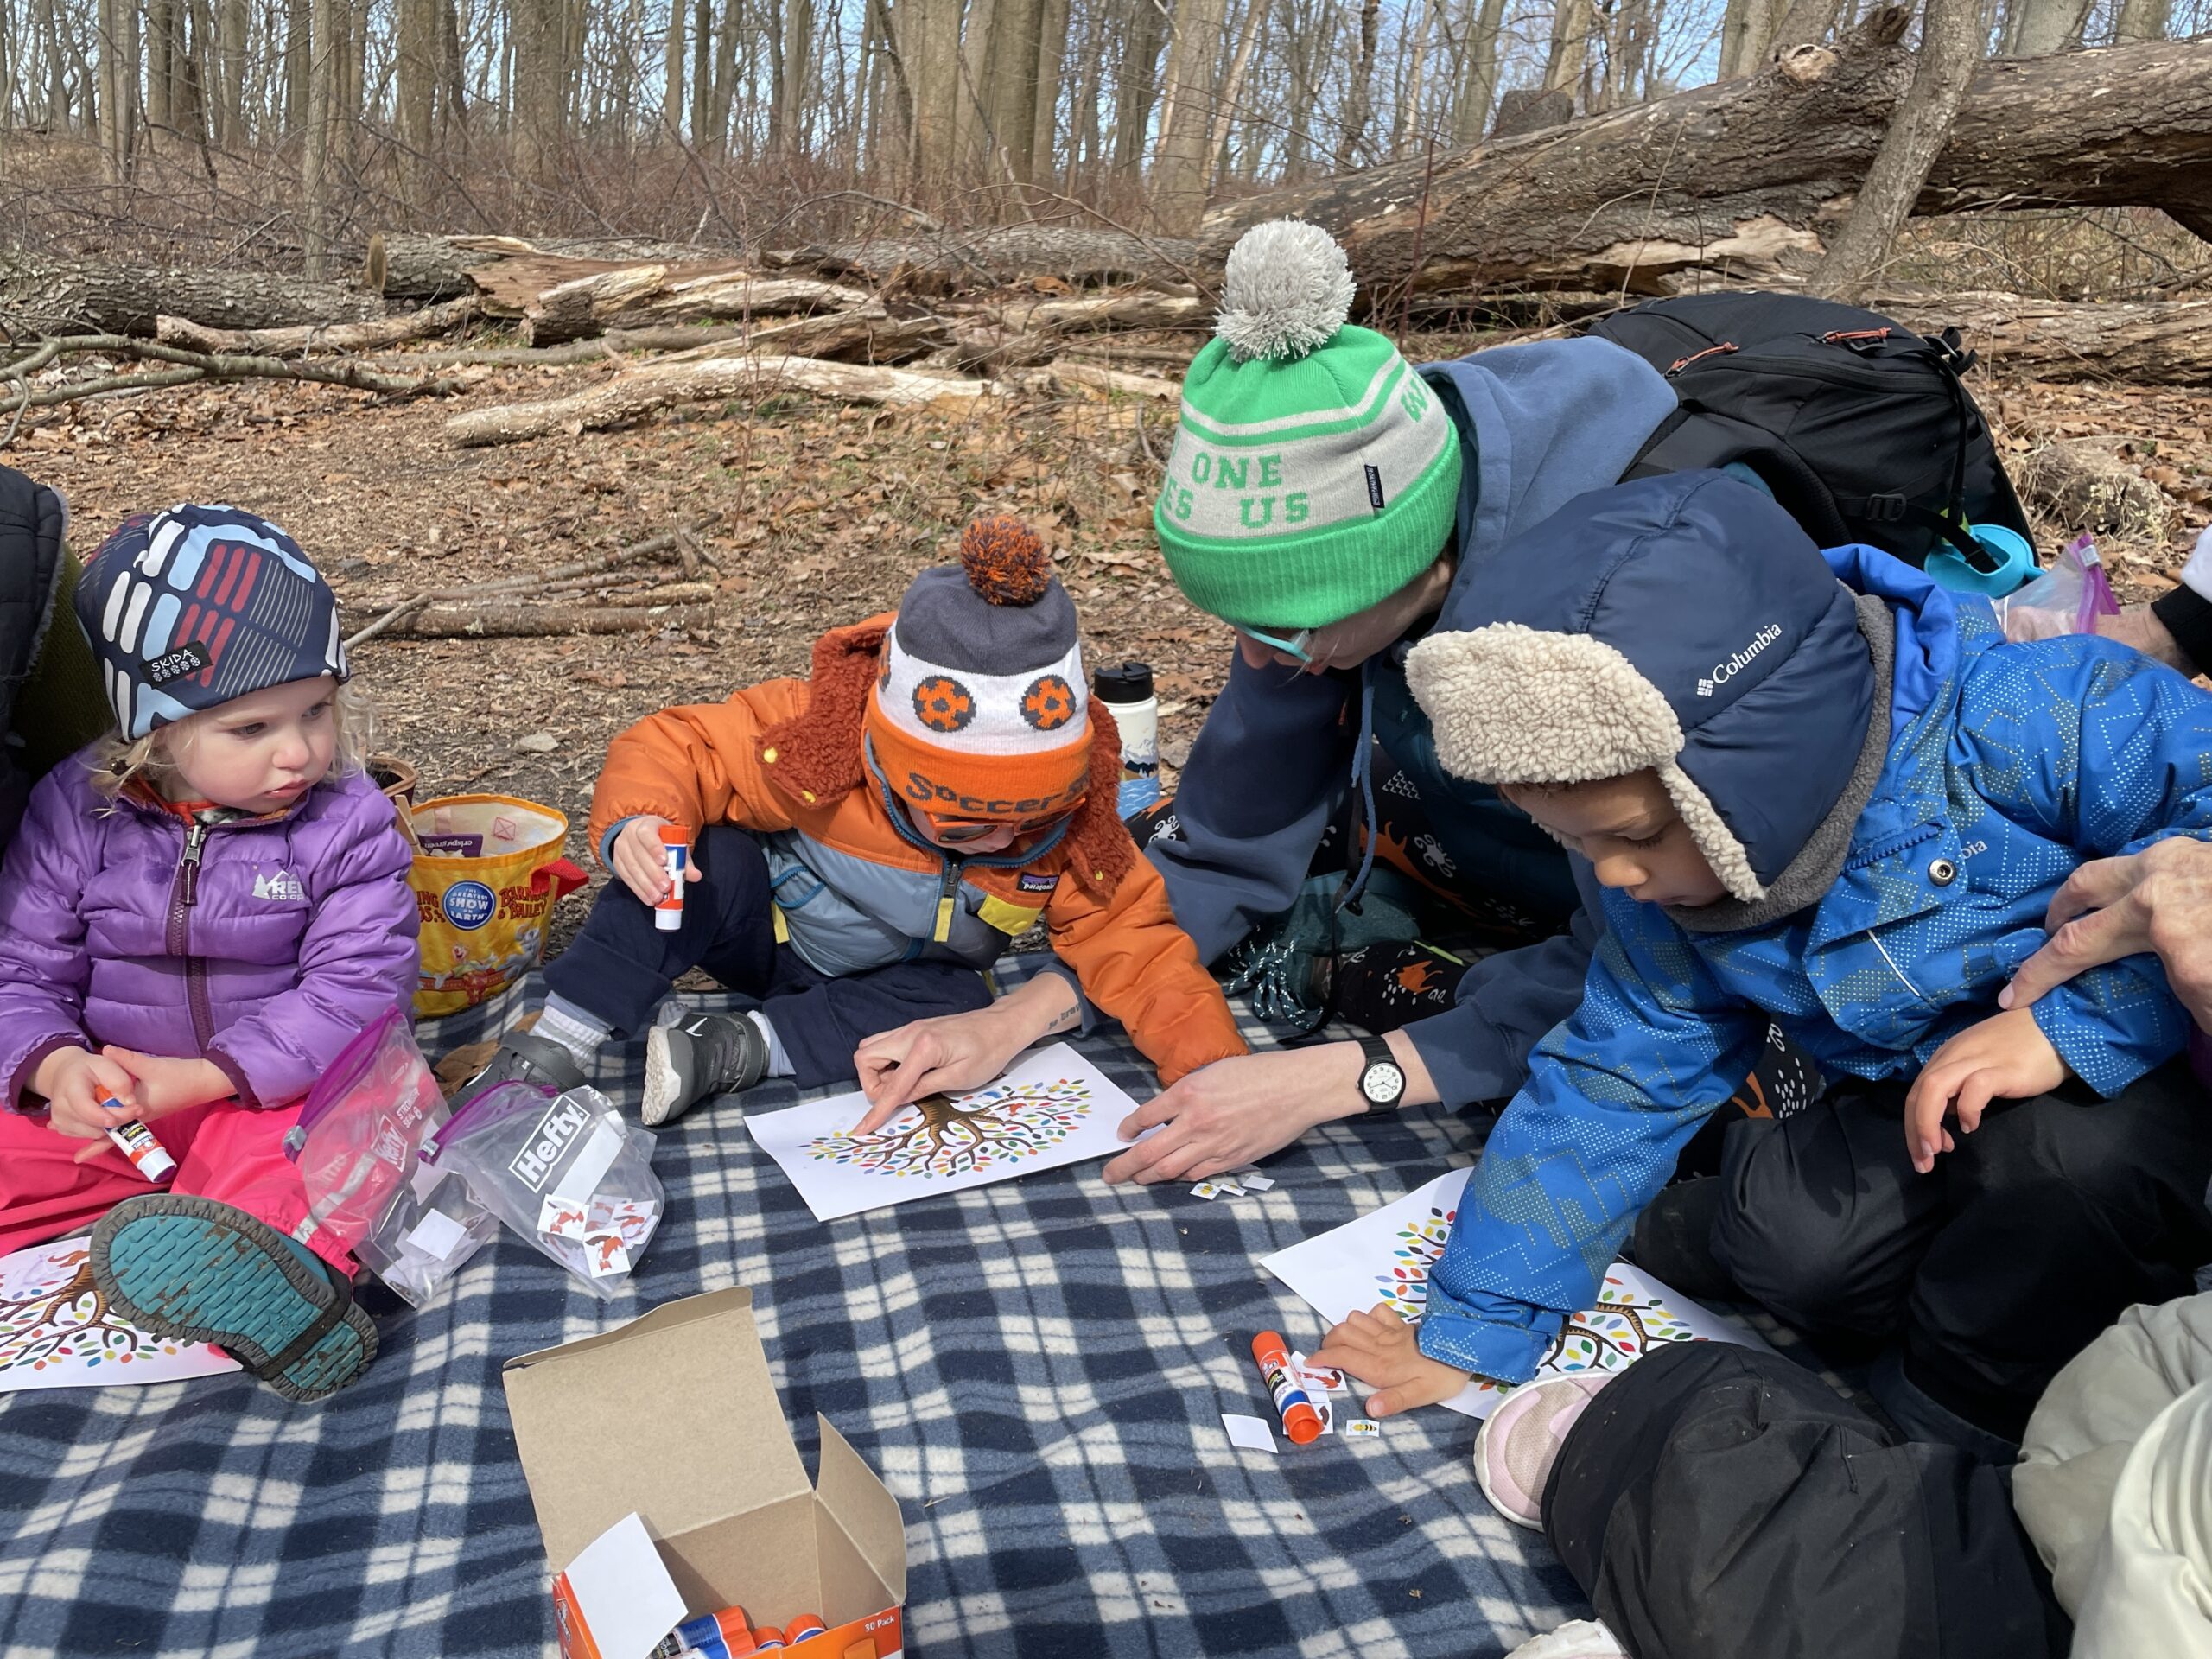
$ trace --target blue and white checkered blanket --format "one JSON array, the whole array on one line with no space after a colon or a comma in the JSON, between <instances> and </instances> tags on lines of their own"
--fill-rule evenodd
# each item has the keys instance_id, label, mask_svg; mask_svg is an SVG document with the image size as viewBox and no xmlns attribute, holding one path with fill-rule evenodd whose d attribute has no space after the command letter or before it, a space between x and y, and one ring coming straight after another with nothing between
<instances>
[{"instance_id":1,"label":"blue and white checkered blanket","mask_svg":"<svg viewBox=\"0 0 2212 1659\"><path fill-rule=\"evenodd\" d=\"M1478 1149L1471 1125L1427 1109L1319 1131L1268 1163L1272 1192L1208 1204L1181 1186L1109 1189L1093 1162L822 1224L726 1106L697 1111L662 1135L654 1162L671 1205L626 1298L601 1305L520 1241L503 1236L430 1310L384 1323L382 1356L363 1381L322 1405L293 1405L242 1375L156 1386L19 1394L0 1399L0 1653L17 1656L521 1656L552 1650L548 1567L509 1427L499 1368L508 1357L611 1328L656 1303L738 1283L751 1287L786 1414L810 1463L817 1410L838 1425L903 1501L910 1554L909 1642L914 1653L1183 1659L1202 1654L1394 1656L1494 1655L1587 1608L1540 1537L1497 1518L1472 1482L1468 1421L1438 1410L1388 1422L1379 1440L1332 1439L1273 1458L1228 1446L1220 1414L1268 1412L1248 1343L1270 1326L1311 1347L1321 1322L1256 1265L1260 1257L1392 1200ZM504 1006L423 1028L427 1052L481 1037L540 993L534 982ZM1080 1046L1140 1098L1151 1075L1116 1033ZM604 1056L599 1086L633 1104L642 1046ZM634 1410L656 1409L652 1378L639 1377ZM755 1110L797 1098L770 1084Z\"/></svg>"}]
</instances>

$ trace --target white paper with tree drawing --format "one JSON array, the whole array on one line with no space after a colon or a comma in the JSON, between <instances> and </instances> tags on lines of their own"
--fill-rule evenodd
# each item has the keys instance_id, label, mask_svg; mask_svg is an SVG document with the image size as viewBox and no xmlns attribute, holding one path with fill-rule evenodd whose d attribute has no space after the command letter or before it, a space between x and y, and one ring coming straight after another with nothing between
<instances>
[{"instance_id":1,"label":"white paper with tree drawing","mask_svg":"<svg viewBox=\"0 0 2212 1659\"><path fill-rule=\"evenodd\" d=\"M1064 1042L1022 1057L996 1082L970 1095L931 1096L903 1111L877 1133L856 1137L850 1133L868 1110L867 1098L856 1090L770 1113L748 1114L745 1122L755 1142L776 1160L817 1218L824 1221L1112 1154L1126 1149L1116 1128L1137 1103Z\"/></svg>"},{"instance_id":2,"label":"white paper with tree drawing","mask_svg":"<svg viewBox=\"0 0 2212 1659\"><path fill-rule=\"evenodd\" d=\"M1408 1322L1419 1319L1425 1306L1428 1271L1444 1251L1470 1171L1459 1168L1438 1178L1415 1192L1356 1220L1262 1259L1261 1264L1334 1325L1355 1310L1365 1312L1384 1303ZM1756 1335L1699 1306L1628 1262L1616 1261L1607 1271L1596 1306L1570 1319L1540 1367L1537 1378L1592 1370L1618 1370L1658 1344L1688 1340L1719 1340L1764 1348ZM1471 1417L1484 1418L1512 1390L1508 1387L1479 1378L1442 1404Z\"/></svg>"},{"instance_id":3,"label":"white paper with tree drawing","mask_svg":"<svg viewBox=\"0 0 2212 1659\"><path fill-rule=\"evenodd\" d=\"M89 1235L27 1248L0 1259L0 1393L43 1388L148 1384L238 1370L239 1362L212 1345L157 1337L138 1328L108 1307L92 1276Z\"/></svg>"}]
</instances>

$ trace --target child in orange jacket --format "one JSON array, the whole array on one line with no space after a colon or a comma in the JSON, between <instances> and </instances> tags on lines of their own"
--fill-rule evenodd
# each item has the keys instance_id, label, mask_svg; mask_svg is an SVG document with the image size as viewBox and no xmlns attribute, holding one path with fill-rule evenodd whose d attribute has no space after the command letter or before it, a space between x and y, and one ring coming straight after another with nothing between
<instances>
[{"instance_id":1,"label":"child in orange jacket","mask_svg":"<svg viewBox=\"0 0 2212 1659\"><path fill-rule=\"evenodd\" d=\"M660 1124L703 1099L779 1075L810 1087L862 1076L879 1107L933 1090L975 1087L995 1076L1021 1048L1075 1021L1064 980L1045 974L994 1003L980 972L1042 916L1053 948L1096 1007L1122 1021L1166 1082L1246 1049L1221 994L1173 918L1161 881L1116 816L1120 743L1110 715L1087 696L1073 606L1035 535L1011 518L970 525L957 564L927 569L910 585L897 613L830 632L815 645L810 681L768 681L715 704L664 709L614 740L595 792L590 826L601 859L614 873L577 940L547 969L550 1001L533 1033L508 1039L486 1075L572 1086L607 1036L649 1027L644 1121ZM696 965L759 1004L743 1016L706 1014L656 1026L652 1017L677 976ZM680 927L659 931L665 826L690 842Z\"/></svg>"}]
</instances>

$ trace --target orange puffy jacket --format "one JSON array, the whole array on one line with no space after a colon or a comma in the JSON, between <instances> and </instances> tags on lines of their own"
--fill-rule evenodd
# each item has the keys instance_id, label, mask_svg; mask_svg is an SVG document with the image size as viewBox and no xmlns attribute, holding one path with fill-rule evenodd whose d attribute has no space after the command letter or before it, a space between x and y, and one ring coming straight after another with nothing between
<instances>
[{"instance_id":1,"label":"orange puffy jacket","mask_svg":"<svg viewBox=\"0 0 2212 1659\"><path fill-rule=\"evenodd\" d=\"M777 896L776 931L811 965L828 974L855 972L914 955L985 967L1041 916L1056 954L1073 969L1090 1001L1122 1023L1166 1084L1213 1060L1247 1052L1222 994L1173 917L1161 880L1115 815L1120 743L1109 712L1094 700L1090 789L1072 817L1044 840L993 856L954 857L921 842L865 755L861 726L888 615L826 634L816 645L810 681L777 680L738 691L724 702L668 709L640 721L613 741L594 797L590 832L603 860L610 830L629 817L650 813L693 830L725 823L754 832L766 853Z\"/></svg>"}]
</instances>

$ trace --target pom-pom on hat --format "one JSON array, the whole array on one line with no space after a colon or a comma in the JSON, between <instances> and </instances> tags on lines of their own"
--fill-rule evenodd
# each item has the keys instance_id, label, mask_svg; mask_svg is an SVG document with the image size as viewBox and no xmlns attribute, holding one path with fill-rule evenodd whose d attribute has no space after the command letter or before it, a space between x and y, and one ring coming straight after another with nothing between
<instances>
[{"instance_id":1,"label":"pom-pom on hat","mask_svg":"<svg viewBox=\"0 0 2212 1659\"><path fill-rule=\"evenodd\" d=\"M1341 248L1318 226L1280 219L1249 230L1229 253L1215 337L1196 358L1183 383L1181 418L1154 512L1155 529L1172 574L1192 602L1228 621L1274 631L1325 626L1377 603L1426 570L1442 553L1455 517L1462 463L1457 435L1438 399L1385 336L1347 321L1356 288Z\"/></svg>"},{"instance_id":2,"label":"pom-pom on hat","mask_svg":"<svg viewBox=\"0 0 2212 1659\"><path fill-rule=\"evenodd\" d=\"M348 677L334 595L298 544L269 521L227 505L181 505L128 519L93 553L74 592L76 613L100 665L103 683L124 738L136 741L158 728L254 692L327 674L341 683Z\"/></svg>"},{"instance_id":3,"label":"pom-pom on hat","mask_svg":"<svg viewBox=\"0 0 2212 1659\"><path fill-rule=\"evenodd\" d=\"M879 771L900 798L939 817L1018 821L1050 817L1080 803L1089 778L1091 727L1074 607L1036 533L1015 518L1002 517L976 520L963 533L959 563L926 569L908 588L886 641L866 723Z\"/></svg>"}]
</instances>

